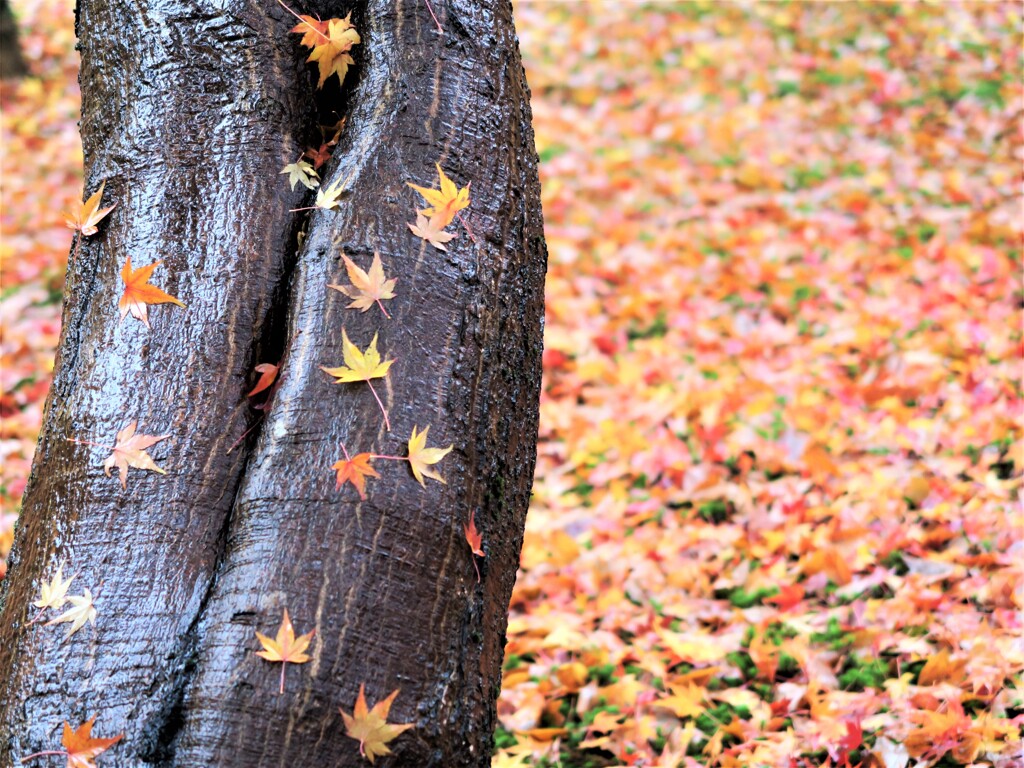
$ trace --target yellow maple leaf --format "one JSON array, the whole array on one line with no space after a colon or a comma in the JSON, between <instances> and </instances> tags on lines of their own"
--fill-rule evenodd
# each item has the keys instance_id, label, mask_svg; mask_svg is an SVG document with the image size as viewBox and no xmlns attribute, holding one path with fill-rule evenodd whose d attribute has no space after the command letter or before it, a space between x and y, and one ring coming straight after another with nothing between
<instances>
[{"instance_id":1,"label":"yellow maple leaf","mask_svg":"<svg viewBox=\"0 0 1024 768\"><path fill-rule=\"evenodd\" d=\"M41 585L39 598L32 605L40 609L38 613L29 623L35 623L47 609L60 609L67 601L66 593L75 576L73 575L65 581L62 577L63 564L61 564L50 582L45 582Z\"/></svg>"},{"instance_id":2,"label":"yellow maple leaf","mask_svg":"<svg viewBox=\"0 0 1024 768\"><path fill-rule=\"evenodd\" d=\"M707 708L701 705L705 698L705 688L692 683L684 685L670 686L671 696L655 701L653 706L671 710L678 718L683 719L690 717L699 717Z\"/></svg>"},{"instance_id":3,"label":"yellow maple leaf","mask_svg":"<svg viewBox=\"0 0 1024 768\"><path fill-rule=\"evenodd\" d=\"M256 631L256 635L265 650L255 652L261 657L269 661L282 663L279 692L283 694L284 688L285 669L287 663L301 664L310 661L310 656L305 653L315 633L315 629L303 635L296 637L287 609L285 608L282 621L274 640Z\"/></svg>"},{"instance_id":4,"label":"yellow maple leaf","mask_svg":"<svg viewBox=\"0 0 1024 768\"><path fill-rule=\"evenodd\" d=\"M413 728L414 724L389 724L387 720L391 705L399 693L399 689L394 690L389 696L369 709L365 697L365 684L361 684L359 692L352 715L339 708L346 728L347 735L360 742L360 753L373 764L375 757L391 754L387 744L408 729Z\"/></svg>"},{"instance_id":5,"label":"yellow maple leaf","mask_svg":"<svg viewBox=\"0 0 1024 768\"><path fill-rule=\"evenodd\" d=\"M408 183L408 186L418 192L431 206L417 211L432 220L430 225L437 230L441 230L452 222L458 212L468 207L470 203L469 194L469 184L460 191L454 182L445 175L439 164L435 164L439 175L440 189L431 189Z\"/></svg>"},{"instance_id":6,"label":"yellow maple leaf","mask_svg":"<svg viewBox=\"0 0 1024 768\"><path fill-rule=\"evenodd\" d=\"M408 459L412 472L421 485L425 487L424 476L435 479L442 483L447 482L438 474L428 467L437 463L453 449L453 444L444 449L438 448L426 448L427 433L430 427L428 426L420 433L415 425L408 441Z\"/></svg>"},{"instance_id":7,"label":"yellow maple leaf","mask_svg":"<svg viewBox=\"0 0 1024 768\"><path fill-rule=\"evenodd\" d=\"M394 360L382 360L377 348L377 335L376 332L370 344L364 352L359 350L350 340L347 336L347 332L343 328L343 353L344 365L332 368L321 366L322 370L335 378L335 383L367 382L379 406L384 417L386 428L390 431L390 425L387 412L371 383L371 379L385 377Z\"/></svg>"}]
</instances>

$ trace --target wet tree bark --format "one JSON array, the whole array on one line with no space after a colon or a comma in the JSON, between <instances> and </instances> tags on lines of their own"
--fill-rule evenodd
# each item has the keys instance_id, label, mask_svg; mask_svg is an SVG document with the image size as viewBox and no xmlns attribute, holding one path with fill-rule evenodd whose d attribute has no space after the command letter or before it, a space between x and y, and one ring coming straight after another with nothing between
<instances>
[{"instance_id":1,"label":"wet tree bark","mask_svg":"<svg viewBox=\"0 0 1024 768\"><path fill-rule=\"evenodd\" d=\"M351 14L363 41L342 91L315 92L316 72L288 30L295 20L271 0L229 3L176 0L80 0L77 23L82 52L83 134L88 192L106 180L104 203L118 206L69 267L64 324L53 385L0 605L0 765L60 744L60 726L97 716L94 735L126 734L100 761L100 766L197 766L366 765L337 710L350 712L362 683L371 704L400 689L389 720L412 724L377 766L488 766L509 598L515 575L535 457L545 253L528 97L508 0L434 0L441 36L424 0L297 1L295 10L328 18ZM468 224L444 255L411 234L405 224L424 203L406 184L436 186L435 161L461 186L472 181ZM350 485L337 491L330 466L347 451L400 455L413 427L428 427L430 446L455 446L437 468L448 482L418 485L405 462L378 460L363 502ZM338 211L289 212L312 201L303 188L291 192L279 169L319 142L317 123L347 118L334 159L320 170L325 183L350 180ZM30 603L61 562L77 575L70 592L92 589L97 621L63 642L63 626L29 625ZM319 367L342 364L342 327L361 348L377 333L381 352L397 361L378 389L391 415L389 432L366 385L336 385ZM101 470L107 450L67 441L71 438L112 445L117 431L136 419L142 433L171 435L149 451L167 475L130 469L127 490ZM375 308L361 314L327 283L347 283L341 252L366 268L376 251L398 284L388 320ZM130 255L135 267L163 259L151 280L187 305L150 307L151 332L131 317L119 324L120 269ZM279 667L257 658L256 630L273 635L286 607L299 632L317 630L308 665L288 665L285 694L277 695ZM258 417L245 398L256 363L282 362L280 385L267 416L237 449L227 451ZM474 509L487 552L479 585L462 526Z\"/></svg>"},{"instance_id":2,"label":"wet tree bark","mask_svg":"<svg viewBox=\"0 0 1024 768\"><path fill-rule=\"evenodd\" d=\"M18 35L16 22L9 5L8 0L0 0L0 79L21 78L29 72L18 43Z\"/></svg>"}]
</instances>

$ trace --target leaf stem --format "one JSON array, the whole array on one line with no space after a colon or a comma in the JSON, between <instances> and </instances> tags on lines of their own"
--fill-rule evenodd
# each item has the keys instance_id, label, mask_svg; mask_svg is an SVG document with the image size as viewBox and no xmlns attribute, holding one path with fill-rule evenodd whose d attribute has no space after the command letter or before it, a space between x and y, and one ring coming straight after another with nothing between
<instances>
[{"instance_id":1,"label":"leaf stem","mask_svg":"<svg viewBox=\"0 0 1024 768\"><path fill-rule=\"evenodd\" d=\"M386 310L380 300L381 299L376 299L376 302L379 307L385 316L386 318L391 319L391 317Z\"/></svg>"},{"instance_id":2,"label":"leaf stem","mask_svg":"<svg viewBox=\"0 0 1024 768\"><path fill-rule=\"evenodd\" d=\"M471 555L474 567L476 571L478 584L481 582L481 576L477 562L477 559L475 554L471 552Z\"/></svg>"},{"instance_id":3,"label":"leaf stem","mask_svg":"<svg viewBox=\"0 0 1024 768\"><path fill-rule=\"evenodd\" d=\"M65 438L69 442L97 447L99 447L110 450L117 450L116 446L111 446L90 441L81 440L73 438Z\"/></svg>"},{"instance_id":4,"label":"leaf stem","mask_svg":"<svg viewBox=\"0 0 1024 768\"><path fill-rule=\"evenodd\" d=\"M476 237L475 237L466 220L460 211L457 215L460 221L466 230L472 242L475 244L477 243Z\"/></svg>"},{"instance_id":5,"label":"leaf stem","mask_svg":"<svg viewBox=\"0 0 1024 768\"><path fill-rule=\"evenodd\" d=\"M344 443L342 442L341 441L341 445L346 461L351 461L351 459L346 447Z\"/></svg>"},{"instance_id":6,"label":"leaf stem","mask_svg":"<svg viewBox=\"0 0 1024 768\"><path fill-rule=\"evenodd\" d=\"M404 461L408 461L410 457L403 457L387 455L372 454L370 458L379 459L383 459Z\"/></svg>"},{"instance_id":7,"label":"leaf stem","mask_svg":"<svg viewBox=\"0 0 1024 768\"><path fill-rule=\"evenodd\" d=\"M31 754L25 757L21 758L20 762L24 763L29 760L44 756L55 756L59 755L66 756L70 754L65 751L50 750L48 751L43 751Z\"/></svg>"},{"instance_id":8,"label":"leaf stem","mask_svg":"<svg viewBox=\"0 0 1024 768\"><path fill-rule=\"evenodd\" d=\"M438 32L443 36L444 34L443 30L436 16L431 4L430 0L425 0L426 4L431 16L435 23L437 27Z\"/></svg>"},{"instance_id":9,"label":"leaf stem","mask_svg":"<svg viewBox=\"0 0 1024 768\"><path fill-rule=\"evenodd\" d=\"M282 664L280 678L280 684L279 693L283 694L284 692L285 668L288 661L282 661Z\"/></svg>"},{"instance_id":10,"label":"leaf stem","mask_svg":"<svg viewBox=\"0 0 1024 768\"><path fill-rule=\"evenodd\" d=\"M368 379L366 382L370 388L383 414L385 425L387 431L391 430L388 414L381 400L377 394L371 382Z\"/></svg>"}]
</instances>

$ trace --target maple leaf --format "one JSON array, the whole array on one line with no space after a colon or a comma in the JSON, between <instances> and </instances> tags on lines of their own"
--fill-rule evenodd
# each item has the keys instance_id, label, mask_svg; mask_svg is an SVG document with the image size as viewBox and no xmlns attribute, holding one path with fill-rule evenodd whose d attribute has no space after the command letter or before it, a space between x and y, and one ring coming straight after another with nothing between
<instances>
[{"instance_id":1,"label":"maple leaf","mask_svg":"<svg viewBox=\"0 0 1024 768\"><path fill-rule=\"evenodd\" d=\"M344 365L333 368L321 366L322 370L335 378L335 383L348 383L364 381L368 384L381 410L384 417L386 428L390 431L390 425L387 412L372 385L371 379L385 377L394 360L382 360L377 348L377 333L364 353L347 338L347 333L343 328L343 347Z\"/></svg>"},{"instance_id":2,"label":"maple leaf","mask_svg":"<svg viewBox=\"0 0 1024 768\"><path fill-rule=\"evenodd\" d=\"M105 180L98 190L84 202L77 213L65 213L64 217L68 227L73 230L79 231L83 236L90 236L98 232L96 224L112 211L117 203L106 208L99 208L105 185Z\"/></svg>"},{"instance_id":3,"label":"maple leaf","mask_svg":"<svg viewBox=\"0 0 1024 768\"><path fill-rule=\"evenodd\" d=\"M689 683L684 686L669 686L672 695L654 702L654 706L671 710L678 718L683 719L690 717L696 718L703 714L706 708L702 704L705 698L704 688L693 683Z\"/></svg>"},{"instance_id":4,"label":"maple leaf","mask_svg":"<svg viewBox=\"0 0 1024 768\"><path fill-rule=\"evenodd\" d=\"M339 85L343 83L349 66L355 64L348 52L352 46L361 42L359 35L350 22L351 13L343 19L330 19L319 24L326 24L326 28L318 25L316 34L307 29L304 33L303 42L309 39L314 42L313 49L306 62L317 61L319 70L318 88L322 88L327 78L334 74L338 77ZM301 24L292 30L297 32ZM326 30L326 37L322 34Z\"/></svg>"},{"instance_id":5,"label":"maple leaf","mask_svg":"<svg viewBox=\"0 0 1024 768\"><path fill-rule=\"evenodd\" d=\"M352 457L338 460L331 468L337 471L336 491L340 489L345 482L350 482L358 491L361 499L365 500L365 477L381 477L370 465L370 461L374 456L369 453L360 453Z\"/></svg>"},{"instance_id":6,"label":"maple leaf","mask_svg":"<svg viewBox=\"0 0 1024 768\"><path fill-rule=\"evenodd\" d=\"M296 183L301 183L308 189L312 190L319 185L317 170L306 161L300 159L283 167L279 174L289 174L289 181L291 189L294 191Z\"/></svg>"},{"instance_id":7,"label":"maple leaf","mask_svg":"<svg viewBox=\"0 0 1024 768\"><path fill-rule=\"evenodd\" d=\"M472 510L470 516L468 523L464 525L464 533L466 540L470 547L473 555L481 557L485 557L485 553L482 549L482 537L475 524L475 510ZM480 573L479 568L474 557L473 563L477 573L478 583L480 582ZM426 429L423 435L425 440Z\"/></svg>"},{"instance_id":8,"label":"maple leaf","mask_svg":"<svg viewBox=\"0 0 1024 768\"><path fill-rule=\"evenodd\" d=\"M282 622L274 640L256 631L256 635L265 650L255 652L259 656L269 661L282 663L279 692L283 695L284 689L285 669L287 663L300 664L310 661L310 656L305 653L315 633L315 629L305 634L296 637L287 609L285 609Z\"/></svg>"},{"instance_id":9,"label":"maple leaf","mask_svg":"<svg viewBox=\"0 0 1024 768\"><path fill-rule=\"evenodd\" d=\"M66 599L74 606L62 614L46 623L47 626L52 624L72 622L65 636L65 641L85 625L87 621L94 625L97 612L93 602L93 598L89 589L84 589L82 596L71 596Z\"/></svg>"},{"instance_id":10,"label":"maple leaf","mask_svg":"<svg viewBox=\"0 0 1024 768\"><path fill-rule=\"evenodd\" d=\"M21 762L43 756L52 756L61 755L67 758L66 768L97 768L94 760L97 756L118 742L123 738L123 733L113 737L105 738L92 737L91 732L97 715L93 715L89 720L82 724L76 729L72 729L68 722L64 721L62 740L64 751L53 750L36 753L22 758Z\"/></svg>"},{"instance_id":11,"label":"maple leaf","mask_svg":"<svg viewBox=\"0 0 1024 768\"><path fill-rule=\"evenodd\" d=\"M59 609L67 602L66 593L75 576L73 575L65 581L62 578L62 563L49 583L45 582L41 585L39 598L32 604L41 610L29 623L33 623L38 620L47 609Z\"/></svg>"},{"instance_id":12,"label":"maple leaf","mask_svg":"<svg viewBox=\"0 0 1024 768\"><path fill-rule=\"evenodd\" d=\"M166 475L166 471L157 466L145 449L169 437L169 434L157 436L141 434L135 434L137 420L117 432L116 441L113 452L104 462L105 475L109 477L111 469L116 466L118 468L122 487L126 489L126 483L128 467L153 471Z\"/></svg>"},{"instance_id":13,"label":"maple leaf","mask_svg":"<svg viewBox=\"0 0 1024 768\"><path fill-rule=\"evenodd\" d=\"M407 225L416 236L427 241L436 248L443 251L448 251L444 244L454 239L455 235L441 231L444 227L438 225L440 219L434 218L428 220L423 213L417 213L417 220L415 224L407 223Z\"/></svg>"},{"instance_id":14,"label":"maple leaf","mask_svg":"<svg viewBox=\"0 0 1024 768\"><path fill-rule=\"evenodd\" d=\"M186 306L180 300L147 283L154 269L163 262L159 260L152 264L133 270L131 264L131 260L129 256L121 272L121 277L125 285L125 289L119 301L118 306L121 312L121 321L125 319L129 312L136 318L140 320L149 328L147 308L148 304L172 303L182 307Z\"/></svg>"},{"instance_id":15,"label":"maple leaf","mask_svg":"<svg viewBox=\"0 0 1024 768\"><path fill-rule=\"evenodd\" d=\"M386 698L369 709L365 697L365 684L361 684L359 692L352 715L339 708L348 736L359 741L361 754L373 764L375 757L391 754L387 744L408 729L413 728L414 724L388 724L387 719L392 704L401 689L396 689Z\"/></svg>"},{"instance_id":16,"label":"maple leaf","mask_svg":"<svg viewBox=\"0 0 1024 768\"><path fill-rule=\"evenodd\" d=\"M440 189L429 189L411 183L407 185L418 192L431 206L417 211L424 216L436 220L436 229L441 230L453 221L457 213L469 206L469 184L461 190L444 173L439 164L435 164L439 175Z\"/></svg>"},{"instance_id":17,"label":"maple leaf","mask_svg":"<svg viewBox=\"0 0 1024 768\"><path fill-rule=\"evenodd\" d=\"M303 34L303 38L299 41L301 45L312 48L327 38L328 25L326 21L322 21L311 16L303 14L297 16L301 21L289 31L295 33Z\"/></svg>"},{"instance_id":18,"label":"maple leaf","mask_svg":"<svg viewBox=\"0 0 1024 768\"><path fill-rule=\"evenodd\" d=\"M391 318L381 303L382 300L394 298L394 288L398 278L386 279L379 254L375 253L369 272L365 271L353 262L348 256L342 253L351 286L343 286L329 283L328 287L336 290L354 300L346 308L357 308L364 312L376 303L387 318Z\"/></svg>"},{"instance_id":19,"label":"maple leaf","mask_svg":"<svg viewBox=\"0 0 1024 768\"><path fill-rule=\"evenodd\" d=\"M446 482L442 477L428 467L439 462L453 449L453 444L444 449L438 448L425 448L429 425L419 434L415 425L408 441L408 459L412 472L421 485L425 487L424 476L432 478L442 483Z\"/></svg>"},{"instance_id":20,"label":"maple leaf","mask_svg":"<svg viewBox=\"0 0 1024 768\"><path fill-rule=\"evenodd\" d=\"M247 393L246 397L251 397L267 389L273 384L277 377L279 370L279 366L267 363L256 365L254 370L262 374L253 389Z\"/></svg>"},{"instance_id":21,"label":"maple leaf","mask_svg":"<svg viewBox=\"0 0 1024 768\"><path fill-rule=\"evenodd\" d=\"M315 207L322 208L326 210L332 210L340 205L340 197L345 190L346 179L342 180L338 180L328 187L322 187L318 190L315 203Z\"/></svg>"}]
</instances>

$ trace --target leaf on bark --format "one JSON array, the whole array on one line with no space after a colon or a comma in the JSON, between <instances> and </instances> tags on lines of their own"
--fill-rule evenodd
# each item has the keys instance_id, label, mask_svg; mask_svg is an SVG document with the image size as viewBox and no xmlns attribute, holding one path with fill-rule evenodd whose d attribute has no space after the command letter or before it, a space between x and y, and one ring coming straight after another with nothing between
<instances>
[{"instance_id":1,"label":"leaf on bark","mask_svg":"<svg viewBox=\"0 0 1024 768\"><path fill-rule=\"evenodd\" d=\"M91 731L97 715L93 715L89 720L82 724L76 729L72 729L68 722L64 722L62 741L65 751L46 751L27 756L21 759L22 763L35 758L45 756L63 756L67 759L66 768L96 768L95 758L115 744L123 738L123 733L114 737L106 738L92 737Z\"/></svg>"},{"instance_id":2,"label":"leaf on bark","mask_svg":"<svg viewBox=\"0 0 1024 768\"><path fill-rule=\"evenodd\" d=\"M338 77L339 85L343 83L349 66L355 63L349 53L353 45L361 43L359 34L350 23L351 13L343 19L331 19L321 21L306 15L301 15L302 22L292 28L291 32L303 34L301 44L313 49L308 58L308 62L316 61L319 69L319 77L318 88L322 88L327 78L334 74Z\"/></svg>"},{"instance_id":3,"label":"leaf on bark","mask_svg":"<svg viewBox=\"0 0 1024 768\"><path fill-rule=\"evenodd\" d=\"M274 640L256 631L256 635L264 650L255 653L268 661L282 663L279 692L283 694L284 688L285 669L287 663L300 664L308 662L311 658L306 652L316 629L297 637L286 608L285 608L282 622Z\"/></svg>"},{"instance_id":4,"label":"leaf on bark","mask_svg":"<svg viewBox=\"0 0 1024 768\"><path fill-rule=\"evenodd\" d=\"M300 183L308 189L312 190L319 185L318 174L314 167L304 160L300 159L294 163L289 164L283 167L279 174L288 174L290 187L294 191L296 183Z\"/></svg>"},{"instance_id":5,"label":"leaf on bark","mask_svg":"<svg viewBox=\"0 0 1024 768\"><path fill-rule=\"evenodd\" d=\"M267 389L273 384L277 377L279 370L279 366L267 363L256 365L254 370L261 374L259 379L253 389L247 393L246 397L251 397Z\"/></svg>"},{"instance_id":6,"label":"leaf on bark","mask_svg":"<svg viewBox=\"0 0 1024 768\"><path fill-rule=\"evenodd\" d=\"M71 624L65 636L65 641L82 628L87 621L94 625L97 612L93 602L93 597L89 589L84 589L82 596L71 596L67 599L73 606L56 618L46 622L46 626L55 624L71 622Z\"/></svg>"},{"instance_id":7,"label":"leaf on bark","mask_svg":"<svg viewBox=\"0 0 1024 768\"><path fill-rule=\"evenodd\" d=\"M41 585L39 598L32 605L40 609L40 613L48 609L59 609L67 602L66 593L75 576L74 574L66 580L62 579L63 563L58 568L50 582L45 582Z\"/></svg>"},{"instance_id":8,"label":"leaf on bark","mask_svg":"<svg viewBox=\"0 0 1024 768\"><path fill-rule=\"evenodd\" d=\"M99 190L82 203L78 212L64 214L65 221L70 229L78 231L84 236L89 236L98 232L97 224L116 207L116 203L106 208L99 208L105 185L105 180L100 186Z\"/></svg>"},{"instance_id":9,"label":"leaf on bark","mask_svg":"<svg viewBox=\"0 0 1024 768\"><path fill-rule=\"evenodd\" d=\"M453 449L453 444L444 449L438 448L426 448L427 435L430 427L428 425L422 432L418 433L415 425L408 441L408 460L414 476L421 485L425 487L424 477L430 477L444 484L446 481L428 466L438 463Z\"/></svg>"},{"instance_id":10,"label":"leaf on bark","mask_svg":"<svg viewBox=\"0 0 1024 768\"><path fill-rule=\"evenodd\" d=\"M407 730L413 728L414 724L391 724L386 721L392 704L399 693L399 689L394 690L388 697L374 705L372 709L368 708L365 696L365 684L361 684L359 692L352 715L339 708L348 736L359 741L361 754L373 763L376 757L390 754L391 749L386 745Z\"/></svg>"},{"instance_id":11,"label":"leaf on bark","mask_svg":"<svg viewBox=\"0 0 1024 768\"><path fill-rule=\"evenodd\" d=\"M106 476L110 476L111 468L118 467L122 487L126 489L127 474L130 467L166 474L166 471L156 465L146 451L152 445L167 438L169 434L157 436L134 433L138 422L134 421L117 433L115 446L112 453L104 462L104 468Z\"/></svg>"},{"instance_id":12,"label":"leaf on bark","mask_svg":"<svg viewBox=\"0 0 1024 768\"><path fill-rule=\"evenodd\" d=\"M130 312L133 317L140 320L149 328L147 305L152 304L171 303L184 307L182 302L158 288L149 284L148 280L154 270L163 261L157 261L149 265L134 270L131 265L131 259L129 256L121 272L121 276L125 285L125 289L118 303L122 322Z\"/></svg>"},{"instance_id":13,"label":"leaf on bark","mask_svg":"<svg viewBox=\"0 0 1024 768\"><path fill-rule=\"evenodd\" d=\"M443 227L438 225L439 219L436 217L428 220L425 215L421 213L417 213L417 220L415 224L407 223L413 234L427 241L437 249L443 251L447 251L445 244L455 238L454 234L448 233L441 231Z\"/></svg>"},{"instance_id":14,"label":"leaf on bark","mask_svg":"<svg viewBox=\"0 0 1024 768\"><path fill-rule=\"evenodd\" d=\"M352 457L338 460L332 467L337 473L336 490L340 490L345 482L351 483L359 493L361 499L366 500L365 487L366 477L381 477L371 466L369 461L374 457L369 453L361 453Z\"/></svg>"},{"instance_id":15,"label":"leaf on bark","mask_svg":"<svg viewBox=\"0 0 1024 768\"><path fill-rule=\"evenodd\" d=\"M468 207L470 203L469 194L469 184L464 188L459 190L454 182L445 175L439 164L435 164L439 177L440 189L431 189L408 183L408 185L422 196L431 205L417 212L435 221L437 230L443 229L453 221L458 212Z\"/></svg>"},{"instance_id":16,"label":"leaf on bark","mask_svg":"<svg viewBox=\"0 0 1024 768\"><path fill-rule=\"evenodd\" d=\"M394 288L398 278L386 279L382 264L379 254L375 253L371 266L368 272L356 265L346 254L342 254L351 285L345 286L330 283L328 287L338 291L354 300L346 307L359 309L364 312L376 303L386 317L390 317L380 301L395 298Z\"/></svg>"},{"instance_id":17,"label":"leaf on bark","mask_svg":"<svg viewBox=\"0 0 1024 768\"><path fill-rule=\"evenodd\" d=\"M335 383L348 383L365 381L369 386L379 406L384 417L386 428L390 431L390 425L387 412L383 404L372 385L371 379L385 377L394 360L382 360L377 348L377 333L364 353L349 340L343 328L343 347L344 365L333 368L321 366L322 370L335 378Z\"/></svg>"}]
</instances>

